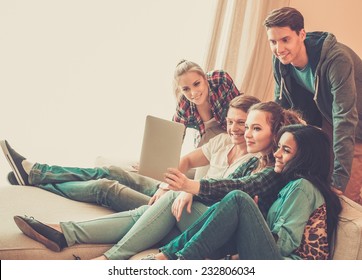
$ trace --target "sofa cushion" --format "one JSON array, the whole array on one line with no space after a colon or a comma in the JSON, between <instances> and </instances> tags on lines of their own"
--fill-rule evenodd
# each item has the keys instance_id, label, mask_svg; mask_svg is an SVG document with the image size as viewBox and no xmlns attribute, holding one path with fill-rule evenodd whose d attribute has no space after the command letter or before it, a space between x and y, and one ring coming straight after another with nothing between
<instances>
[{"instance_id":1,"label":"sofa cushion","mask_svg":"<svg viewBox=\"0 0 362 280\"><path fill-rule=\"evenodd\" d=\"M7 260L25 259L39 260L44 259L48 260L55 259L74 259L73 255L78 256L82 259L89 259L99 256L111 247L111 244L88 244L76 245L65 249L60 252L55 252L51 251L41 244L25 236L17 227L13 219L13 215L23 215L32 216L41 221L47 223L57 223L61 221L80 221L95 218L113 213L110 209L87 203L73 201L35 187L21 186L0 186L0 204L1 208L0 215L1 224L0 231L0 260Z\"/></svg>"},{"instance_id":2,"label":"sofa cushion","mask_svg":"<svg viewBox=\"0 0 362 280\"><path fill-rule=\"evenodd\" d=\"M362 206L358 204L344 196L339 196L342 204L342 211L340 214L340 218L338 227L337 232L335 248L333 259L346 260L356 260L354 259L362 260Z\"/></svg>"}]
</instances>

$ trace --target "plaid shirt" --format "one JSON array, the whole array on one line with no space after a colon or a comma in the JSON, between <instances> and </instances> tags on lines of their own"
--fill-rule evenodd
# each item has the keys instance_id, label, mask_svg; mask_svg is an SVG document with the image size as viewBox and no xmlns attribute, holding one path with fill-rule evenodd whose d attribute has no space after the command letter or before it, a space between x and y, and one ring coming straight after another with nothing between
<instances>
[{"instance_id":1,"label":"plaid shirt","mask_svg":"<svg viewBox=\"0 0 362 280\"><path fill-rule=\"evenodd\" d=\"M217 122L226 130L226 117L229 103L232 99L240 94L240 93L229 74L222 70L216 70L207 73L206 75L209 86L209 101L211 105L212 114ZM173 121L183 123L186 127L195 129L199 132L198 139L195 139L195 146L197 143L205 133L205 126L194 103L190 102L183 94L177 106L175 115L173 117Z\"/></svg>"},{"instance_id":2,"label":"plaid shirt","mask_svg":"<svg viewBox=\"0 0 362 280\"><path fill-rule=\"evenodd\" d=\"M274 167L269 167L265 168L261 171L251 175L251 173L258 165L259 159L253 156L250 160L243 164L225 179L209 179L200 181L200 191L196 199L208 205L214 204L222 199L225 195L234 190L241 190L249 194L253 199L256 194L259 198L258 205L261 212L265 218L270 207L277 198L278 193L287 183L281 174L274 171Z\"/></svg>"}]
</instances>

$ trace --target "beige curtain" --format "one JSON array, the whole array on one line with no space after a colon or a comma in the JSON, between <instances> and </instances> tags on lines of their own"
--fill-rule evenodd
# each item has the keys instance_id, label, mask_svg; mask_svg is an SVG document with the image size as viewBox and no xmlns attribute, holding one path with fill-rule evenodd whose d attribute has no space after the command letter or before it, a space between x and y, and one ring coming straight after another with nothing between
<instances>
[{"instance_id":1,"label":"beige curtain","mask_svg":"<svg viewBox=\"0 0 362 280\"><path fill-rule=\"evenodd\" d=\"M205 60L204 69L208 71L215 69L224 69L230 74L240 91L255 96L264 101L273 100L273 92L274 82L272 72L272 57L263 22L268 13L273 9L285 6L289 6L291 0L218 0L216 10L214 24L210 38L209 49Z\"/></svg>"}]
</instances>

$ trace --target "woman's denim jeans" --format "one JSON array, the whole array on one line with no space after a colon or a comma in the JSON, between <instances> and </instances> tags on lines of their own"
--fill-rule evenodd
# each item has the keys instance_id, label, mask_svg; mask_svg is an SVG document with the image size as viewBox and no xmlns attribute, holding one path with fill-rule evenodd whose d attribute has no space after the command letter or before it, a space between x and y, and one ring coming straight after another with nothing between
<instances>
[{"instance_id":1,"label":"woman's denim jeans","mask_svg":"<svg viewBox=\"0 0 362 280\"><path fill-rule=\"evenodd\" d=\"M145 205L134 210L117 213L89 221L81 222L70 222L60 223L63 232L69 246L79 243L107 243L115 245L104 254L108 259L128 259L135 254L150 247L155 245L167 237L170 232L177 232L177 236L181 232L185 230L191 225L206 211L207 207L198 201L193 202L191 214L184 211L181 218L180 222L177 222L171 211L171 207L179 192L169 191L164 195L151 206Z\"/></svg>"},{"instance_id":2,"label":"woman's denim jeans","mask_svg":"<svg viewBox=\"0 0 362 280\"><path fill-rule=\"evenodd\" d=\"M30 184L68 198L79 201L95 203L99 205L108 207L116 211L123 211L132 209L147 204L150 198L156 191L160 182L136 173L128 172L121 168L112 166L108 168L82 168L70 167L52 166L36 163L29 174L29 180Z\"/></svg>"},{"instance_id":3,"label":"woman's denim jeans","mask_svg":"<svg viewBox=\"0 0 362 280\"><path fill-rule=\"evenodd\" d=\"M168 244L160 249L169 259L187 259L191 260L202 259L208 257L221 247L236 243L236 248L240 259L263 259L267 260L278 259L282 259L274 239L267 224L257 206L251 197L247 194L241 191L232 191L221 201L211 207L187 230Z\"/></svg>"}]
</instances>

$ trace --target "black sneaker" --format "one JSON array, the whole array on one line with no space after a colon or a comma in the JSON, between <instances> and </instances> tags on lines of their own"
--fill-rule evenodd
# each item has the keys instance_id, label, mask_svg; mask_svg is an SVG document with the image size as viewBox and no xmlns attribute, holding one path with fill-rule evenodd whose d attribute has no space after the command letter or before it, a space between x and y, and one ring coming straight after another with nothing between
<instances>
[{"instance_id":1,"label":"black sneaker","mask_svg":"<svg viewBox=\"0 0 362 280\"><path fill-rule=\"evenodd\" d=\"M2 140L1 142L0 140L0 144L5 156L14 172L16 179L19 183L21 185L29 185L28 179L28 175L25 171L22 165L22 161L26 159L15 151L11 147L6 140Z\"/></svg>"},{"instance_id":2,"label":"black sneaker","mask_svg":"<svg viewBox=\"0 0 362 280\"><path fill-rule=\"evenodd\" d=\"M7 176L8 182L12 185L19 185L19 184L14 173L15 172L9 172Z\"/></svg>"}]
</instances>

